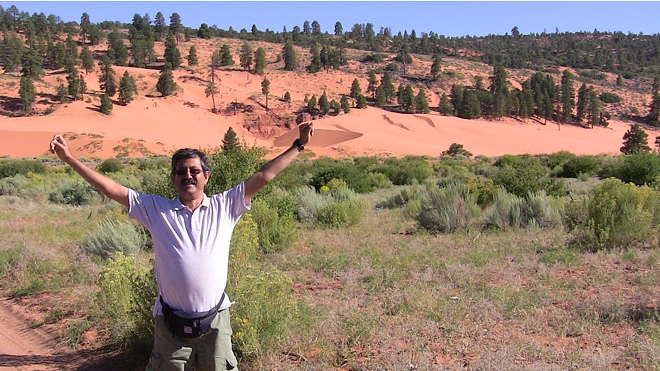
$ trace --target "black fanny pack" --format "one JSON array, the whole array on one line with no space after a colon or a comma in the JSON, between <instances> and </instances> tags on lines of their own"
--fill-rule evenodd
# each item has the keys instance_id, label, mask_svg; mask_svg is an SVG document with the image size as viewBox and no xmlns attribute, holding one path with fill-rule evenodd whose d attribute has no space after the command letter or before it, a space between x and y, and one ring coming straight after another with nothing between
<instances>
[{"instance_id":1,"label":"black fanny pack","mask_svg":"<svg viewBox=\"0 0 660 371\"><path fill-rule=\"evenodd\" d=\"M201 315L198 313L191 314L182 311L174 310L166 303L164 301L160 295L159 299L162 307L162 311L165 323L170 331L176 336L186 338L195 338L200 337L208 332L211 324L215 318L216 315L225 298L225 293L223 293L219 302L216 306L207 312Z\"/></svg>"}]
</instances>

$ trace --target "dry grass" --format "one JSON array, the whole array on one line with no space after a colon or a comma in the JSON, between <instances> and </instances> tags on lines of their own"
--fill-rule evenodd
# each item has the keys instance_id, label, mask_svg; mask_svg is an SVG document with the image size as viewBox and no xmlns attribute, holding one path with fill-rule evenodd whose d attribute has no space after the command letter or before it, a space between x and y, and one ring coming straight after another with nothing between
<instances>
[{"instance_id":1,"label":"dry grass","mask_svg":"<svg viewBox=\"0 0 660 371\"><path fill-rule=\"evenodd\" d=\"M565 249L562 230L520 230L506 233L470 231L447 235L405 234L408 223L397 209L370 213L360 225L347 230L314 230L302 228L300 246L276 256L272 263L293 278L295 291L308 310L301 312L300 327L292 331L289 352L301 357L264 357L253 369L346 370L430 370L445 369L514 370L617 369L622 368L651 369L660 367L660 336L658 321L658 256L658 251L637 251L585 254Z\"/></svg>"}]
</instances>

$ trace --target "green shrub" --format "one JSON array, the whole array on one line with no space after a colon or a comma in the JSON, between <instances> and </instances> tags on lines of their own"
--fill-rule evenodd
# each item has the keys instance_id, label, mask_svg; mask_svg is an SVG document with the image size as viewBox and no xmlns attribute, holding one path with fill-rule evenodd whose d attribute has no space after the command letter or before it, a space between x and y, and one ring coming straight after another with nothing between
<instances>
[{"instance_id":1,"label":"green shrub","mask_svg":"<svg viewBox=\"0 0 660 371\"><path fill-rule=\"evenodd\" d=\"M548 195L557 196L562 196L566 194L567 190L563 181L548 177L548 168L542 165L540 159L529 155L517 156L511 156L507 155L502 157L497 160L490 176L495 184L504 187L507 191L520 197L524 197L531 193L537 192L544 190Z\"/></svg>"},{"instance_id":2,"label":"green shrub","mask_svg":"<svg viewBox=\"0 0 660 371\"><path fill-rule=\"evenodd\" d=\"M239 221L232 236L230 253L228 282L226 291L230 297L237 304L231 307L231 319L233 332L232 339L234 351L239 359L250 357L256 354L271 351L278 349L282 340L287 335L287 330L296 316L296 303L293 296L292 281L285 275L278 271L265 271L254 265L257 259L258 239L257 226L251 214L247 212Z\"/></svg>"},{"instance_id":3,"label":"green shrub","mask_svg":"<svg viewBox=\"0 0 660 371\"><path fill-rule=\"evenodd\" d=\"M46 168L40 161L28 159L2 159L0 162L0 178L10 177L18 174L37 173L42 174L46 172Z\"/></svg>"},{"instance_id":4,"label":"green shrub","mask_svg":"<svg viewBox=\"0 0 660 371\"><path fill-rule=\"evenodd\" d=\"M567 160L567 161L563 163L561 172L557 175L566 178L578 178L581 174L592 175L596 174L599 169L600 163L596 156L577 156Z\"/></svg>"},{"instance_id":5,"label":"green shrub","mask_svg":"<svg viewBox=\"0 0 660 371\"><path fill-rule=\"evenodd\" d=\"M352 163L344 160L322 159L316 160L311 170L313 175L309 183L317 190L320 190L322 186L326 185L333 179L338 179L342 180L347 184L349 188L359 193L367 193L373 190L373 186L370 182L369 177L365 177L363 173Z\"/></svg>"},{"instance_id":6,"label":"green shrub","mask_svg":"<svg viewBox=\"0 0 660 371\"><path fill-rule=\"evenodd\" d=\"M111 319L111 339L117 344L131 347L140 350L149 350L153 344L153 317L152 312L154 303L158 295L154 269L152 264L139 264L134 256L126 256L119 251L100 272L98 282L100 290L97 295L96 302L104 317Z\"/></svg>"},{"instance_id":7,"label":"green shrub","mask_svg":"<svg viewBox=\"0 0 660 371\"><path fill-rule=\"evenodd\" d=\"M102 163L97 166L97 171L104 174L112 173L117 172L123 170L124 166L118 159L114 158L105 159Z\"/></svg>"},{"instance_id":8,"label":"green shrub","mask_svg":"<svg viewBox=\"0 0 660 371\"><path fill-rule=\"evenodd\" d=\"M617 94L608 92L603 92L599 97L602 102L610 104L613 103L617 103L621 101L622 101L622 97Z\"/></svg>"},{"instance_id":9,"label":"green shrub","mask_svg":"<svg viewBox=\"0 0 660 371\"><path fill-rule=\"evenodd\" d=\"M516 195L510 193L503 189L499 189L494 196L493 203L488 209L485 214L485 222L487 226L495 227L501 230L507 230L511 228L518 228L521 224L523 199Z\"/></svg>"},{"instance_id":10,"label":"green shrub","mask_svg":"<svg viewBox=\"0 0 660 371\"><path fill-rule=\"evenodd\" d=\"M57 188L48 195L48 199L52 202L57 203L75 206L86 205L96 202L101 202L102 197L94 188L82 179L66 180L57 186Z\"/></svg>"},{"instance_id":11,"label":"green shrub","mask_svg":"<svg viewBox=\"0 0 660 371\"><path fill-rule=\"evenodd\" d=\"M569 219L566 224L573 233L570 243L583 249L594 251L604 249L657 246L657 226L660 221L660 192L647 187L638 187L629 183L624 183L617 179L610 178L595 187L586 198L568 207L566 215Z\"/></svg>"},{"instance_id":12,"label":"green shrub","mask_svg":"<svg viewBox=\"0 0 660 371\"><path fill-rule=\"evenodd\" d=\"M399 193L393 195L378 204L377 203L377 207L390 209L407 205L410 201L420 201L428 197L425 186L419 184L416 180L410 185L406 186L402 186Z\"/></svg>"},{"instance_id":13,"label":"green shrub","mask_svg":"<svg viewBox=\"0 0 660 371\"><path fill-rule=\"evenodd\" d=\"M394 185L402 185L411 184L414 179L421 183L432 175L434 171L433 168L426 159L418 156L407 156L403 159L395 158L389 158L385 160L383 164L375 167L373 171L381 173L386 175Z\"/></svg>"},{"instance_id":14,"label":"green shrub","mask_svg":"<svg viewBox=\"0 0 660 371\"><path fill-rule=\"evenodd\" d=\"M604 164L598 173L599 177L604 178L614 177L624 182L631 182L637 185L656 185L660 179L660 155L653 153L635 153L637 154L622 155Z\"/></svg>"},{"instance_id":15,"label":"green shrub","mask_svg":"<svg viewBox=\"0 0 660 371\"><path fill-rule=\"evenodd\" d=\"M495 193L493 204L489 208L485 216L485 222L487 226L492 226L502 230L507 230L511 228L538 227L553 227L561 225L561 215L553 205L549 197L542 191L530 194L526 197L522 197L509 193L504 188Z\"/></svg>"},{"instance_id":16,"label":"green shrub","mask_svg":"<svg viewBox=\"0 0 660 371\"><path fill-rule=\"evenodd\" d=\"M91 255L99 256L104 259L108 259L118 253L128 256L136 255L147 246L148 239L147 235L142 228L137 226L129 221L116 221L108 219L98 222L91 235L85 241L81 243L81 247L86 254Z\"/></svg>"},{"instance_id":17,"label":"green shrub","mask_svg":"<svg viewBox=\"0 0 660 371\"><path fill-rule=\"evenodd\" d=\"M296 239L296 230L293 220L278 215L278 210L270 207L264 202L255 202L252 207L251 213L253 214L254 220L257 226L259 244L263 252L268 253L277 252L282 250L286 247L292 245Z\"/></svg>"},{"instance_id":18,"label":"green shrub","mask_svg":"<svg viewBox=\"0 0 660 371\"><path fill-rule=\"evenodd\" d=\"M16 196L20 194L22 189L24 188L29 181L27 177L21 174L18 174L13 176L0 179L0 195Z\"/></svg>"},{"instance_id":19,"label":"green shrub","mask_svg":"<svg viewBox=\"0 0 660 371\"><path fill-rule=\"evenodd\" d=\"M312 223L316 221L319 210L320 209L332 202L332 198L318 193L311 187L301 187L292 191L292 195L298 207L297 212L298 221Z\"/></svg>"},{"instance_id":20,"label":"green shrub","mask_svg":"<svg viewBox=\"0 0 660 371\"><path fill-rule=\"evenodd\" d=\"M381 63L385 60L385 55L380 53L371 53L366 55L362 58L361 62L366 63L372 62L375 63Z\"/></svg>"},{"instance_id":21,"label":"green shrub","mask_svg":"<svg viewBox=\"0 0 660 371\"><path fill-rule=\"evenodd\" d=\"M357 201L343 200L330 203L322 207L318 210L317 221L321 226L338 228L351 226L357 224L361 218L364 207L363 203Z\"/></svg>"},{"instance_id":22,"label":"green shrub","mask_svg":"<svg viewBox=\"0 0 660 371\"><path fill-rule=\"evenodd\" d=\"M558 167L562 167L564 163L573 158L577 157L577 156L567 151L559 151L543 157L541 159L541 163L550 169L554 169Z\"/></svg>"},{"instance_id":23,"label":"green shrub","mask_svg":"<svg viewBox=\"0 0 660 371\"><path fill-rule=\"evenodd\" d=\"M473 222L480 212L480 210L476 203L476 196L468 191L470 190L464 185L459 183L453 183L441 188L434 184L426 182L426 190L428 197L422 201L421 209L416 219L420 226L431 233L450 233L462 228L466 227Z\"/></svg>"}]
</instances>

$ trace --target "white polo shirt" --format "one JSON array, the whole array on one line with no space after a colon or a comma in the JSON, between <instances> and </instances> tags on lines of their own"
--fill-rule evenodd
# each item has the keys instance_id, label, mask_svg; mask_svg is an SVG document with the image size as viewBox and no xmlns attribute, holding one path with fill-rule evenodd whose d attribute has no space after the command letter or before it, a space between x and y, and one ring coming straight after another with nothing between
<instances>
[{"instance_id":1,"label":"white polo shirt","mask_svg":"<svg viewBox=\"0 0 660 371\"><path fill-rule=\"evenodd\" d=\"M158 288L165 302L175 310L182 310L186 312L206 312L217 305L225 289L227 278L230 241L233 229L244 212L250 209L251 205L246 205L244 199L244 182L235 187L219 194L209 197L205 195L202 204L194 211L182 204L179 198L172 200L158 196L145 194L129 189L129 217L135 219L148 229L153 239L155 258L155 269ZM154 316L162 313L160 302L157 299L154 307ZM232 304L226 295L220 309L225 309Z\"/></svg>"}]
</instances>

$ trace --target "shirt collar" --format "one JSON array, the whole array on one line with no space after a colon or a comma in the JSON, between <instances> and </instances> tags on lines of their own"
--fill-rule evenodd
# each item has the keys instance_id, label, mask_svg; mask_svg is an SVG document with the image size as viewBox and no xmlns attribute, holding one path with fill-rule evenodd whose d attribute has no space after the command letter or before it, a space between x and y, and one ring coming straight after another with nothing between
<instances>
[{"instance_id":1,"label":"shirt collar","mask_svg":"<svg viewBox=\"0 0 660 371\"><path fill-rule=\"evenodd\" d=\"M175 203L173 207L175 211L187 210L191 210L189 208L182 203L179 197L178 197L172 201ZM202 204L201 202L200 207L208 208L210 205L210 198L205 194L204 193Z\"/></svg>"}]
</instances>

